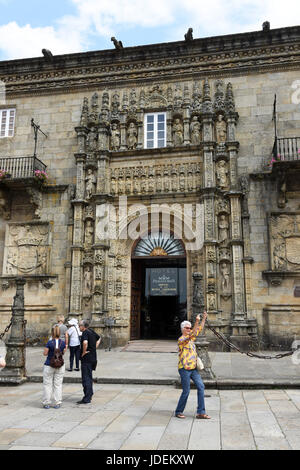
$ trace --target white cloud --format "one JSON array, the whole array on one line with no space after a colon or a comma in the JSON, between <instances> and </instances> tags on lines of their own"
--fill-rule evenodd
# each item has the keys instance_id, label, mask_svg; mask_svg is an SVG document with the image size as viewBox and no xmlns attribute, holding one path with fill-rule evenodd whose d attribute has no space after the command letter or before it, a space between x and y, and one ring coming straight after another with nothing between
<instances>
[{"instance_id":1,"label":"white cloud","mask_svg":"<svg viewBox=\"0 0 300 470\"><path fill-rule=\"evenodd\" d=\"M181 40L188 27L193 27L195 37L215 36L219 35L249 31L260 30L264 21L269 20L272 28L295 25L296 20L300 15L300 5L298 0L263 0L210 0L209 3L198 0L71 0L76 10L74 15L70 15L59 18L55 24L44 27L20 26L14 21L0 27L0 48L8 59L16 58L40 56L42 47L49 49L55 54L78 52L91 48L92 41L96 38L101 46L101 38L107 40L107 47L111 49L110 37L115 36L123 41L124 46L129 43L138 45L134 36L134 28L147 28L148 32L153 28L164 28L163 40ZM152 42L160 42L160 38L156 37ZM126 40L126 35L131 35L130 40ZM30 9L30 0L28 4Z\"/></svg>"},{"instance_id":2,"label":"white cloud","mask_svg":"<svg viewBox=\"0 0 300 470\"><path fill-rule=\"evenodd\" d=\"M41 50L44 48L49 49L56 54L60 54L68 52L77 52L81 50L82 44L77 33L75 34L69 31L55 30L52 26L46 27L39 27L33 28L28 24L24 26L20 26L15 22L11 22L6 25L0 27L0 50L2 50L7 58L11 59L29 57L42 56Z\"/></svg>"}]
</instances>

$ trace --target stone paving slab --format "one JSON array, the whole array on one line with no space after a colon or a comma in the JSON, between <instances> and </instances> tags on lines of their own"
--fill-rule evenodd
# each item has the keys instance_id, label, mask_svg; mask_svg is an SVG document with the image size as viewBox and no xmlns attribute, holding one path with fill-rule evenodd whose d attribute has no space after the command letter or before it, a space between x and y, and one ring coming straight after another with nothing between
<instances>
[{"instance_id":1,"label":"stone paving slab","mask_svg":"<svg viewBox=\"0 0 300 470\"><path fill-rule=\"evenodd\" d=\"M295 389L300 388L300 365L293 364L292 357L287 357L280 359L267 360L254 358L235 352L209 352L212 365L212 370L215 375L215 379L204 379L206 388L231 389L241 388L245 389L258 388L268 388L273 389L277 387ZM120 383L129 384L147 384L180 386L177 364L178 359L176 352L151 352L151 345L146 352L129 351L124 348L115 348L110 351L98 350L98 366L93 375L96 383L116 384ZM43 348L35 347L27 347L26 352L27 377L30 381L42 382L42 374L44 359ZM70 372L66 371L64 378L64 383L81 383L81 373L74 371ZM168 341L162 344L161 349L167 348L171 351L177 343ZM69 352L67 351L65 357L66 366L69 367ZM271 355L278 354L275 352L267 353ZM2 384L0 370L0 385ZM155 347L159 348L156 341Z\"/></svg>"},{"instance_id":2,"label":"stone paving slab","mask_svg":"<svg viewBox=\"0 0 300 470\"><path fill-rule=\"evenodd\" d=\"M114 384L94 384L94 399L90 405L77 405L76 401L81 392L81 384L68 384L63 387L63 405L58 411L53 408L46 410L42 408L42 385L37 383L26 383L21 386L13 389L9 386L0 386L0 450L76 450L80 449L126 450L172 451L181 450L197 451L202 450L300 450L300 389L256 390L212 390L209 397L206 397L206 410L212 420L196 420L196 390L191 390L185 411L186 419L181 421L174 416L174 409L182 391L169 386Z\"/></svg>"}]
</instances>

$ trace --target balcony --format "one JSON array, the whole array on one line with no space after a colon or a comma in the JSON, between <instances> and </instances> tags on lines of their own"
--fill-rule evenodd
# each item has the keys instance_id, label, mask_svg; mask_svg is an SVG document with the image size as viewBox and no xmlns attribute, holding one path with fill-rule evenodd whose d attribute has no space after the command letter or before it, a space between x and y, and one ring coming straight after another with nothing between
<instances>
[{"instance_id":1,"label":"balcony","mask_svg":"<svg viewBox=\"0 0 300 470\"><path fill-rule=\"evenodd\" d=\"M276 138L274 143L273 150L273 161L288 161L288 162L300 160L300 137L291 137L289 138Z\"/></svg>"},{"instance_id":2,"label":"balcony","mask_svg":"<svg viewBox=\"0 0 300 470\"><path fill-rule=\"evenodd\" d=\"M9 157L0 157L0 170L4 171L6 175L1 181L7 186L13 188L17 188L31 186L31 185L35 186L35 183L39 183L36 173L37 170L46 172L46 165L42 162L36 157L17 157L13 158Z\"/></svg>"},{"instance_id":3,"label":"balcony","mask_svg":"<svg viewBox=\"0 0 300 470\"><path fill-rule=\"evenodd\" d=\"M8 173L12 179L16 179L31 178L35 177L35 171L38 170L42 171L46 171L46 165L40 161L37 157L18 157L14 158L8 157L0 157L0 169Z\"/></svg>"}]
</instances>

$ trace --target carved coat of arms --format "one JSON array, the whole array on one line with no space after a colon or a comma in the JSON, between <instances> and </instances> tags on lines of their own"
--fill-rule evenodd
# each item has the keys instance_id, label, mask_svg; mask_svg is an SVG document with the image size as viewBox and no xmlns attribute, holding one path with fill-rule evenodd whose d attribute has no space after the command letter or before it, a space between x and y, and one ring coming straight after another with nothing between
<instances>
[{"instance_id":1,"label":"carved coat of arms","mask_svg":"<svg viewBox=\"0 0 300 470\"><path fill-rule=\"evenodd\" d=\"M9 224L7 229L6 244L6 255L4 261L4 267L3 272L8 275L27 274L45 274L47 270L49 246L48 247L49 228L48 224Z\"/></svg>"}]
</instances>

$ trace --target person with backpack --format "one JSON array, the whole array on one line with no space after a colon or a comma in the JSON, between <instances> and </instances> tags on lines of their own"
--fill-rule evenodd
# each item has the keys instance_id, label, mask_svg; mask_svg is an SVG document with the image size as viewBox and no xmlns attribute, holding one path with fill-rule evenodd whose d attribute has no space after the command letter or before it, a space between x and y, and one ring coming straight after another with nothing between
<instances>
[{"instance_id":1,"label":"person with backpack","mask_svg":"<svg viewBox=\"0 0 300 470\"><path fill-rule=\"evenodd\" d=\"M66 349L66 343L60 339L60 329L57 325L52 328L51 338L47 343L44 349L44 354L47 358L44 364L43 377L43 406L46 410L50 408L52 395L53 395L54 407L56 409L60 408L62 401L62 387L65 368L63 355Z\"/></svg>"}]
</instances>

